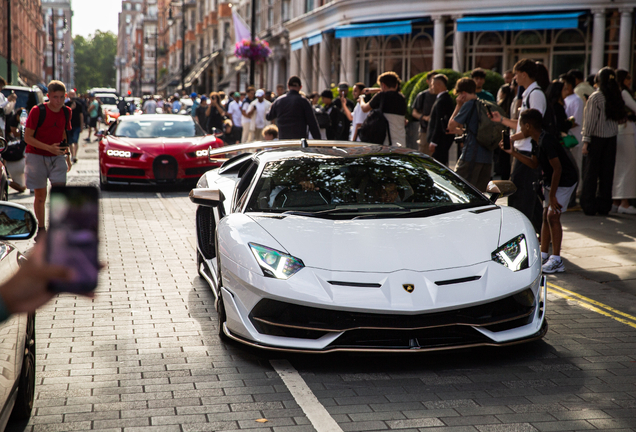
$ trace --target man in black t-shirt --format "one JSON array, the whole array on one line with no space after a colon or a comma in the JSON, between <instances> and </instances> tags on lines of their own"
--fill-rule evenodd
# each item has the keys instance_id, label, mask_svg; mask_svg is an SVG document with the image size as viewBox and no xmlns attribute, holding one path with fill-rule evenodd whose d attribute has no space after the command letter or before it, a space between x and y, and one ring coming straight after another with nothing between
<instances>
[{"instance_id":1,"label":"man in black t-shirt","mask_svg":"<svg viewBox=\"0 0 636 432\"><path fill-rule=\"evenodd\" d=\"M84 106L74 90L70 90L68 94L69 100L64 104L72 109L71 124L72 129L68 134L70 152L73 164L77 162L77 154L79 138L80 134L84 127Z\"/></svg>"},{"instance_id":2,"label":"man in black t-shirt","mask_svg":"<svg viewBox=\"0 0 636 432\"><path fill-rule=\"evenodd\" d=\"M204 94L200 99L200 105L196 108L195 113L195 119L199 124L206 132L207 125L207 121L206 112L208 107L207 98Z\"/></svg>"},{"instance_id":3,"label":"man in black t-shirt","mask_svg":"<svg viewBox=\"0 0 636 432\"><path fill-rule=\"evenodd\" d=\"M543 117L540 111L533 109L529 109L521 113L519 119L520 131L525 138L532 137L533 150L530 158L516 150L514 146L509 149L503 149L503 141L499 147L522 163L534 169L540 166L543 172L543 182L545 199L544 204L543 222L541 230L541 241L542 269L543 273L556 273L565 271L564 265L560 255L563 232L560 217L561 212L566 209L571 195L576 189L578 177L576 169L557 138L542 128ZM552 255L548 256L550 244L552 244Z\"/></svg>"},{"instance_id":4,"label":"man in black t-shirt","mask_svg":"<svg viewBox=\"0 0 636 432\"><path fill-rule=\"evenodd\" d=\"M362 112L369 112L373 109L378 109L383 113L389 124L389 134L385 137L384 145L397 145L406 146L405 118L407 110L407 104L403 95L399 92L400 82L398 75L394 72L385 72L379 76L378 81L380 85L380 92L376 94L369 103L365 102L362 95L359 100Z\"/></svg>"}]
</instances>

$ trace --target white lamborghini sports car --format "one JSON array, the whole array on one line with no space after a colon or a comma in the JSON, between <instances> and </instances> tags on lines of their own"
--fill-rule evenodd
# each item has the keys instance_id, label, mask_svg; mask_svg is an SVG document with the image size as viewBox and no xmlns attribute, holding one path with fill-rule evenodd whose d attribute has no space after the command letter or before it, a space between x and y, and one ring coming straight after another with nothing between
<instances>
[{"instance_id":1,"label":"white lamborghini sports car","mask_svg":"<svg viewBox=\"0 0 636 432\"><path fill-rule=\"evenodd\" d=\"M216 297L220 335L252 346L277 350L312 352L355 351L418 351L512 344L540 339L546 334L546 282L542 275L539 244L531 223L516 209L495 204L497 197L515 192L511 182L490 182L488 198L431 157L408 149L353 143L299 140L229 146L209 151L211 158L232 151L238 154L202 176L189 198L198 205L196 217L199 274L208 281Z\"/></svg>"}]
</instances>

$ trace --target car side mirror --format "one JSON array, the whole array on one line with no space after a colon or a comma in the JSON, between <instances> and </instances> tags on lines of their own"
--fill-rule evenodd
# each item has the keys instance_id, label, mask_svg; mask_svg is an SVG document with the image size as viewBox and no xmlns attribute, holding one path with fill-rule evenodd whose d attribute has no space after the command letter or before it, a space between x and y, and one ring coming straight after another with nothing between
<instances>
[{"instance_id":1,"label":"car side mirror","mask_svg":"<svg viewBox=\"0 0 636 432\"><path fill-rule=\"evenodd\" d=\"M494 203L500 198L509 196L515 193L517 189L513 182L508 180L493 180L488 183L486 192L491 194L489 199Z\"/></svg>"},{"instance_id":2,"label":"car side mirror","mask_svg":"<svg viewBox=\"0 0 636 432\"><path fill-rule=\"evenodd\" d=\"M0 153L2 153L8 146L6 141L4 137L0 137Z\"/></svg>"},{"instance_id":3,"label":"car side mirror","mask_svg":"<svg viewBox=\"0 0 636 432\"><path fill-rule=\"evenodd\" d=\"M210 207L216 207L222 204L225 199L223 193L218 189L197 188L190 190L189 197L192 203Z\"/></svg>"},{"instance_id":4,"label":"car side mirror","mask_svg":"<svg viewBox=\"0 0 636 432\"><path fill-rule=\"evenodd\" d=\"M36 234L38 226L37 221L32 212L22 205L7 202L3 202L0 206L0 240L25 240L31 238Z\"/></svg>"}]
</instances>

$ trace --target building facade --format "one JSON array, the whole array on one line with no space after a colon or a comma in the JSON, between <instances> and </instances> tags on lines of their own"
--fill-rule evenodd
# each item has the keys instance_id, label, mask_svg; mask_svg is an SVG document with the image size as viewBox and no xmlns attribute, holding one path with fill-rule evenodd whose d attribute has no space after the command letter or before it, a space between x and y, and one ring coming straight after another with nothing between
<instances>
[{"instance_id":1,"label":"building facade","mask_svg":"<svg viewBox=\"0 0 636 432\"><path fill-rule=\"evenodd\" d=\"M43 79L43 65L45 38L43 23L42 4L40 0L5 0L0 3L0 75L13 85L34 85L40 83ZM8 43L9 25L11 34L11 57L12 73L10 77L7 73ZM11 19L7 18L10 6Z\"/></svg>"},{"instance_id":2,"label":"building facade","mask_svg":"<svg viewBox=\"0 0 636 432\"><path fill-rule=\"evenodd\" d=\"M56 79L64 82L67 88L74 88L74 50L72 36L72 21L73 13L71 7L71 0L42 0L42 10L45 40L46 40L41 80L47 83L52 79Z\"/></svg>"},{"instance_id":3,"label":"building facade","mask_svg":"<svg viewBox=\"0 0 636 432\"><path fill-rule=\"evenodd\" d=\"M116 83L119 94L123 96L130 94L141 97L140 90L143 85L143 69L144 61L143 56L144 36L144 12L146 5L146 0L122 0L122 10L119 14L117 46L117 52L115 60L116 72Z\"/></svg>"},{"instance_id":4,"label":"building facade","mask_svg":"<svg viewBox=\"0 0 636 432\"><path fill-rule=\"evenodd\" d=\"M310 91L318 91L340 81L375 83L378 75L386 71L396 71L404 81L419 73L433 69L450 68L462 72L478 67L501 72L511 68L521 58L532 58L545 63L553 77L574 68L593 74L605 65L635 71L634 1L620 0L562 0L557 3L546 0L527 2L450 0L445 2L425 2L414 0L387 3L379 0L292 0L292 14L295 18L285 23L290 39L290 73L299 75Z\"/></svg>"}]
</instances>

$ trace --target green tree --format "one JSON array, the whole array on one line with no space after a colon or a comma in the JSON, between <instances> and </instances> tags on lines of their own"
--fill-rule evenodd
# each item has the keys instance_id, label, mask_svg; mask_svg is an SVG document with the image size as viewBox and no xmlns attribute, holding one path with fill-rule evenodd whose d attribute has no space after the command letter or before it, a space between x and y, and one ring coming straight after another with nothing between
<instances>
[{"instance_id":1,"label":"green tree","mask_svg":"<svg viewBox=\"0 0 636 432\"><path fill-rule=\"evenodd\" d=\"M117 48L117 37L111 32L104 32L97 30L94 35L89 35L88 39L80 35L73 38L75 57L75 81L78 92L83 93L94 87L115 87L116 76L115 59Z\"/></svg>"}]
</instances>

